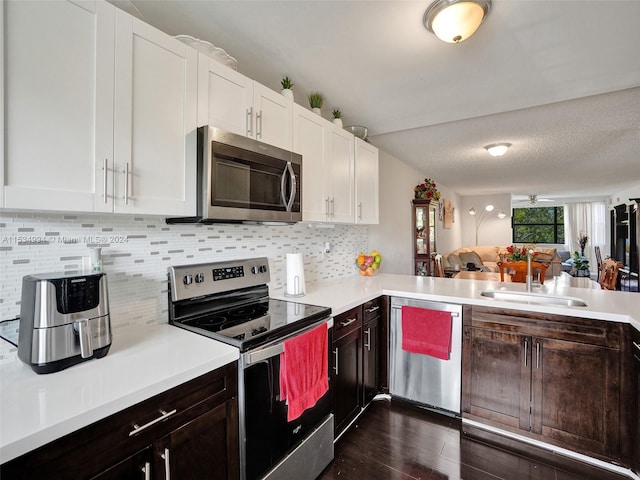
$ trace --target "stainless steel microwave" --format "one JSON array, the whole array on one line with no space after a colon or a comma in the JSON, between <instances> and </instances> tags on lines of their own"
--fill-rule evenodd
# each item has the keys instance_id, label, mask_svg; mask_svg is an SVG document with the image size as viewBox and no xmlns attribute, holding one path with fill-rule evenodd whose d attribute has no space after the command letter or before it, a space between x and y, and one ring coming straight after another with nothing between
<instances>
[{"instance_id":1,"label":"stainless steel microwave","mask_svg":"<svg viewBox=\"0 0 640 480\"><path fill-rule=\"evenodd\" d=\"M217 222L226 223L294 223L302 220L301 190L302 156L298 154L211 126L198 128L197 203L197 217L185 219L167 219L167 223L181 223L194 222L213 223Z\"/></svg>"}]
</instances>

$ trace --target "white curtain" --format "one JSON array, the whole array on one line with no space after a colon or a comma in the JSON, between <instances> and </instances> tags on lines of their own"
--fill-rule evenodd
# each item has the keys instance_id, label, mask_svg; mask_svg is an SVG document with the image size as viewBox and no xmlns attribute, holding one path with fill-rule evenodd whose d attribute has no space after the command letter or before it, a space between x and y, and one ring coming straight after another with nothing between
<instances>
[{"instance_id":1,"label":"white curtain","mask_svg":"<svg viewBox=\"0 0 640 480\"><path fill-rule=\"evenodd\" d=\"M565 242L572 253L580 250L578 239L580 235L585 234L589 237L585 250L585 257L589 258L590 272L597 272L597 264L594 251L594 246L599 246L602 251L606 241L606 206L604 202L592 202L590 203L574 203L565 205L564 210L565 236Z\"/></svg>"}]
</instances>

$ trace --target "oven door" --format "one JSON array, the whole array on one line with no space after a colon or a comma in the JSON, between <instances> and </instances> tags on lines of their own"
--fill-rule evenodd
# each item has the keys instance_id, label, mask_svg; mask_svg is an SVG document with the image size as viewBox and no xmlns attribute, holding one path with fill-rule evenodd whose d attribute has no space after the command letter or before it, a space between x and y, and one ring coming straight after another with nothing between
<instances>
[{"instance_id":1,"label":"oven door","mask_svg":"<svg viewBox=\"0 0 640 480\"><path fill-rule=\"evenodd\" d=\"M203 188L206 193L202 213L205 220L272 221L294 222L302 220L301 207L301 179L302 157L297 154L248 138L209 127L201 145L203 158L202 175Z\"/></svg>"},{"instance_id":2,"label":"oven door","mask_svg":"<svg viewBox=\"0 0 640 480\"><path fill-rule=\"evenodd\" d=\"M287 407L284 401L280 400L279 379L280 369L280 354L283 350L283 339L277 342L242 354L240 361L239 401L241 461L241 478L252 480L265 478L270 480L295 478L300 479L315 479L333 458L333 441L332 386L329 380L329 389L312 408L307 409L301 416L291 422L287 422ZM311 326L298 334L305 332L327 321L326 319ZM329 327L329 340L332 331ZM329 319L330 328L333 322Z\"/></svg>"}]
</instances>

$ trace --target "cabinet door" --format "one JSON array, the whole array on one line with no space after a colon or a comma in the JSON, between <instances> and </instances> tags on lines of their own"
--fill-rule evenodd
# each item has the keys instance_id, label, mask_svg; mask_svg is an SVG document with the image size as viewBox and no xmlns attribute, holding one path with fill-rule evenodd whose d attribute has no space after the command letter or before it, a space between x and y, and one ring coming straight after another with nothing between
<instances>
[{"instance_id":1,"label":"cabinet door","mask_svg":"<svg viewBox=\"0 0 640 480\"><path fill-rule=\"evenodd\" d=\"M316 114L296 104L294 108L293 135L293 150L303 156L302 173L302 195L303 221L311 222L318 221L326 221L328 212L328 194L325 190L323 179L324 175L327 143L326 130L326 121Z\"/></svg>"},{"instance_id":2,"label":"cabinet door","mask_svg":"<svg viewBox=\"0 0 640 480\"><path fill-rule=\"evenodd\" d=\"M255 138L261 141L278 147L287 150L292 150L293 144L292 140L293 134L293 129L292 125L293 117L293 102L289 99L278 93L254 81L253 91L254 93L253 106L255 113Z\"/></svg>"},{"instance_id":3,"label":"cabinet door","mask_svg":"<svg viewBox=\"0 0 640 480\"><path fill-rule=\"evenodd\" d=\"M230 453L236 450L234 445L228 445L228 439L230 435L227 414L227 404L222 404L176 430L153 445L154 455L154 470L156 478L192 478L197 479L224 480L237 478L237 468L234 463L238 460ZM238 438L232 434L230 438Z\"/></svg>"},{"instance_id":4,"label":"cabinet door","mask_svg":"<svg viewBox=\"0 0 640 480\"><path fill-rule=\"evenodd\" d=\"M356 137L355 139L355 168L356 182L355 186L356 206L356 223L363 224L379 224L379 153L377 148Z\"/></svg>"},{"instance_id":5,"label":"cabinet door","mask_svg":"<svg viewBox=\"0 0 640 480\"><path fill-rule=\"evenodd\" d=\"M196 175L197 52L192 48L118 9L116 16L116 57L115 146L115 212L171 215L196 215L195 195Z\"/></svg>"},{"instance_id":6,"label":"cabinet door","mask_svg":"<svg viewBox=\"0 0 640 480\"><path fill-rule=\"evenodd\" d=\"M469 366L463 377L463 411L477 417L493 421L515 428L530 430L530 386L531 338L517 334L465 327L465 364Z\"/></svg>"},{"instance_id":7,"label":"cabinet door","mask_svg":"<svg viewBox=\"0 0 640 480\"><path fill-rule=\"evenodd\" d=\"M379 351L380 326L381 320L379 316L367 322L363 327L363 406L367 405L374 397L378 393L380 372Z\"/></svg>"},{"instance_id":8,"label":"cabinet door","mask_svg":"<svg viewBox=\"0 0 640 480\"><path fill-rule=\"evenodd\" d=\"M632 343L631 347L632 351L633 372L632 377L632 396L633 400L632 407L632 434L632 464L633 470L640 475L640 332L631 327L632 333Z\"/></svg>"},{"instance_id":9,"label":"cabinet door","mask_svg":"<svg viewBox=\"0 0 640 480\"><path fill-rule=\"evenodd\" d=\"M121 480L125 479L136 480L143 480L153 477L152 451L150 447L144 450L126 459L98 475L92 478L92 480ZM156 478L160 478L157 474Z\"/></svg>"},{"instance_id":10,"label":"cabinet door","mask_svg":"<svg viewBox=\"0 0 640 480\"><path fill-rule=\"evenodd\" d=\"M199 54L198 61L198 126L213 126L239 135L255 137L255 130L253 108L253 81L245 76L203 54Z\"/></svg>"},{"instance_id":11,"label":"cabinet door","mask_svg":"<svg viewBox=\"0 0 640 480\"><path fill-rule=\"evenodd\" d=\"M342 223L354 223L355 219L354 170L354 136L348 132L328 122L328 143L325 178L325 185L332 190L329 201L330 221Z\"/></svg>"},{"instance_id":12,"label":"cabinet door","mask_svg":"<svg viewBox=\"0 0 640 480\"><path fill-rule=\"evenodd\" d=\"M78 211L112 211L110 171L113 167L114 24L115 8L106 2L16 2L2 2L4 18L4 88L5 111L3 188L4 207L49 210Z\"/></svg>"},{"instance_id":13,"label":"cabinet door","mask_svg":"<svg viewBox=\"0 0 640 480\"><path fill-rule=\"evenodd\" d=\"M619 351L601 346L543 338L534 338L532 353L532 431L570 448L584 452L588 452L615 457L619 452L620 412L618 388L611 388L620 384Z\"/></svg>"},{"instance_id":14,"label":"cabinet door","mask_svg":"<svg viewBox=\"0 0 640 480\"><path fill-rule=\"evenodd\" d=\"M335 394L334 399L335 433L337 437L359 413L361 406L361 371L362 333L360 327L350 333L333 342L333 369Z\"/></svg>"}]
</instances>

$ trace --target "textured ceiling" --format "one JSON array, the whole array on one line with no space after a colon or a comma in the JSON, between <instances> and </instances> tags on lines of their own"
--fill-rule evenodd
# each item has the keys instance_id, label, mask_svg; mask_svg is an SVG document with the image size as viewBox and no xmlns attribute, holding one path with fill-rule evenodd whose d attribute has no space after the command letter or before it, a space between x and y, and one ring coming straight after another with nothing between
<instances>
[{"instance_id":1,"label":"textured ceiling","mask_svg":"<svg viewBox=\"0 0 640 480\"><path fill-rule=\"evenodd\" d=\"M422 26L422 17L430 1L312 1L112 0L116 4L170 34L188 34L213 43L237 58L239 71L277 91L283 74L293 78L296 102L307 107L306 94L321 90L326 98L323 114L328 118L333 107L343 110L345 123L369 126L372 143L463 195L505 193L563 198L610 196L621 190L640 186L640 87L640 51L640 0L495 0L488 18L475 35L458 45L444 44ZM514 144L508 154L498 160L488 156L482 146L502 140Z\"/></svg>"}]
</instances>

